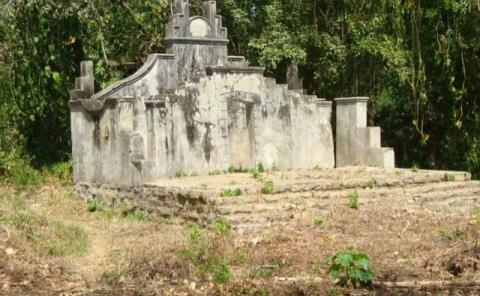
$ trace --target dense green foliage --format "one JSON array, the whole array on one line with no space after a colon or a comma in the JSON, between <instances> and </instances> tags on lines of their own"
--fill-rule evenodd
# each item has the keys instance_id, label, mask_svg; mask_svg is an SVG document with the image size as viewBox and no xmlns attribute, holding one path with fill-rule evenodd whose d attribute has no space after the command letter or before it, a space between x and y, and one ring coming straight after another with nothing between
<instances>
[{"instance_id":1,"label":"dense green foliage","mask_svg":"<svg viewBox=\"0 0 480 296\"><path fill-rule=\"evenodd\" d=\"M385 0L371 1L349 0L218 0L218 9L229 29L231 54L244 55L254 64L262 64L282 82L287 64L297 63L305 79L305 86L310 92L329 99L342 96L366 95L371 97L369 122L383 127L384 144L396 148L398 166L410 167L417 163L421 168L460 169L469 170L480 176L480 107L480 0L433 0L417 1ZM94 61L97 87L102 88L137 69L150 53L163 51L164 29L170 13L169 0L30 0L20 1L0 0L2 7L0 14L0 175L9 175L17 164L24 166L30 162L38 167L70 159L68 91L73 88L81 60L90 59ZM195 0L194 7L198 12L200 0Z\"/></svg>"}]
</instances>

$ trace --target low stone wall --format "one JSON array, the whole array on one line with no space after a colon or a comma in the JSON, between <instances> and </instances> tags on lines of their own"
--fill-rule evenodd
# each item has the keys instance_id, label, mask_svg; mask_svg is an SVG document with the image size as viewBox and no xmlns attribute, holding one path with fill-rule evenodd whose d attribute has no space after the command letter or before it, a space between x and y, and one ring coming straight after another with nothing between
<instances>
[{"instance_id":1,"label":"low stone wall","mask_svg":"<svg viewBox=\"0 0 480 296\"><path fill-rule=\"evenodd\" d=\"M135 187L131 186L96 185L97 184L80 183L73 186L78 197L87 200L98 200L115 209L131 211L132 212L138 209L143 210L154 216L162 218L168 219L170 223L178 223L191 222L206 225L212 224L218 216L215 212L215 201L208 195L213 194L206 190L205 191L187 190L173 187L151 186L148 185Z\"/></svg>"}]
</instances>

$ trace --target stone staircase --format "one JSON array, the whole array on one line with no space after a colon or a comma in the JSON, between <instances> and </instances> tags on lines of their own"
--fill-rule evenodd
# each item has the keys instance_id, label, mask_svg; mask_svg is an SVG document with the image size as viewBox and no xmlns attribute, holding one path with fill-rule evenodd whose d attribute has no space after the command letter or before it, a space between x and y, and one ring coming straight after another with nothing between
<instances>
[{"instance_id":1,"label":"stone staircase","mask_svg":"<svg viewBox=\"0 0 480 296\"><path fill-rule=\"evenodd\" d=\"M381 204L412 212L419 211L430 211L447 215L470 215L476 207L480 207L480 181L471 181L470 174L459 172L447 172L421 171L416 173L405 170L395 170L393 174L368 174L356 176L352 174L340 179L327 179L305 178L279 184L275 194L260 194L261 187L250 187L244 188L246 194L238 197L220 198L215 198L215 212L218 216L228 220L233 229L242 232L252 232L270 228L278 229L287 228L294 228L301 224L311 224L315 217L324 217L331 214L332 208L339 207L347 207L348 195L357 191L361 207L374 207Z\"/></svg>"}]
</instances>

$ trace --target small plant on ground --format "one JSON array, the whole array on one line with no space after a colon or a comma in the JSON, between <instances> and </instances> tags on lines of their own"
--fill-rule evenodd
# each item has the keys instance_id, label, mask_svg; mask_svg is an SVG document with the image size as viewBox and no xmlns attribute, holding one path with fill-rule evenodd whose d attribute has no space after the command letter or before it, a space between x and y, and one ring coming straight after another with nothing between
<instances>
[{"instance_id":1,"label":"small plant on ground","mask_svg":"<svg viewBox=\"0 0 480 296\"><path fill-rule=\"evenodd\" d=\"M241 189L239 188L235 188L237 189L227 189L223 190L220 194L220 196L225 198L226 197L237 197L242 195L243 193Z\"/></svg>"},{"instance_id":2,"label":"small plant on ground","mask_svg":"<svg viewBox=\"0 0 480 296\"><path fill-rule=\"evenodd\" d=\"M316 226L323 226L325 223L324 219L320 218L319 218L315 220L314 223Z\"/></svg>"},{"instance_id":3,"label":"small plant on ground","mask_svg":"<svg viewBox=\"0 0 480 296\"><path fill-rule=\"evenodd\" d=\"M250 172L252 176L254 179L258 179L261 175L259 171L255 168L250 171Z\"/></svg>"},{"instance_id":4,"label":"small plant on ground","mask_svg":"<svg viewBox=\"0 0 480 296\"><path fill-rule=\"evenodd\" d=\"M336 283L341 286L365 287L370 286L374 277L374 273L371 266L369 256L354 249L336 253L336 254L327 258L326 261L329 264L328 273Z\"/></svg>"},{"instance_id":5,"label":"small plant on ground","mask_svg":"<svg viewBox=\"0 0 480 296\"><path fill-rule=\"evenodd\" d=\"M356 190L353 191L348 194L349 203L348 201L348 204L349 208L354 209L358 209L359 205L359 198L358 191Z\"/></svg>"},{"instance_id":6,"label":"small plant on ground","mask_svg":"<svg viewBox=\"0 0 480 296\"><path fill-rule=\"evenodd\" d=\"M231 274L230 272L230 268L229 264L225 261L221 261L214 273L214 282L218 284L223 284L227 283L230 279Z\"/></svg>"},{"instance_id":7,"label":"small plant on ground","mask_svg":"<svg viewBox=\"0 0 480 296\"><path fill-rule=\"evenodd\" d=\"M264 183L261 189L261 192L264 194L272 194L276 193L276 191L274 183L272 181L268 181Z\"/></svg>"},{"instance_id":8,"label":"small plant on ground","mask_svg":"<svg viewBox=\"0 0 480 296\"><path fill-rule=\"evenodd\" d=\"M221 236L226 236L230 233L231 227L229 223L225 219L221 219L214 223L213 228L215 232L216 233Z\"/></svg>"},{"instance_id":9,"label":"small plant on ground","mask_svg":"<svg viewBox=\"0 0 480 296\"><path fill-rule=\"evenodd\" d=\"M207 183L204 183L200 184L200 187L203 189L207 189L208 188L208 184Z\"/></svg>"},{"instance_id":10,"label":"small plant on ground","mask_svg":"<svg viewBox=\"0 0 480 296\"><path fill-rule=\"evenodd\" d=\"M175 173L175 178L181 178L189 176L184 172L180 171Z\"/></svg>"},{"instance_id":11,"label":"small plant on ground","mask_svg":"<svg viewBox=\"0 0 480 296\"><path fill-rule=\"evenodd\" d=\"M413 166L411 168L411 172L414 172L415 173L419 171L419 168L417 164L413 164Z\"/></svg>"},{"instance_id":12,"label":"small plant on ground","mask_svg":"<svg viewBox=\"0 0 480 296\"><path fill-rule=\"evenodd\" d=\"M132 214L132 216L135 220L140 221L148 221L150 217L148 213L142 210L136 209Z\"/></svg>"},{"instance_id":13,"label":"small plant on ground","mask_svg":"<svg viewBox=\"0 0 480 296\"><path fill-rule=\"evenodd\" d=\"M451 174L445 174L444 177L444 181L449 182L454 182L455 180L455 175Z\"/></svg>"},{"instance_id":14,"label":"small plant on ground","mask_svg":"<svg viewBox=\"0 0 480 296\"><path fill-rule=\"evenodd\" d=\"M256 168L259 173L263 173L267 171L266 170L263 164L262 163L258 163L260 164L257 164Z\"/></svg>"},{"instance_id":15,"label":"small plant on ground","mask_svg":"<svg viewBox=\"0 0 480 296\"><path fill-rule=\"evenodd\" d=\"M93 213L94 212L98 212L103 211L105 207L104 206L102 202L96 199L92 199L87 201L87 207L88 211Z\"/></svg>"},{"instance_id":16,"label":"small plant on ground","mask_svg":"<svg viewBox=\"0 0 480 296\"><path fill-rule=\"evenodd\" d=\"M440 237L445 240L463 240L466 238L466 234L465 230L460 228L461 227L456 227L452 230L446 229L441 230L440 233Z\"/></svg>"}]
</instances>

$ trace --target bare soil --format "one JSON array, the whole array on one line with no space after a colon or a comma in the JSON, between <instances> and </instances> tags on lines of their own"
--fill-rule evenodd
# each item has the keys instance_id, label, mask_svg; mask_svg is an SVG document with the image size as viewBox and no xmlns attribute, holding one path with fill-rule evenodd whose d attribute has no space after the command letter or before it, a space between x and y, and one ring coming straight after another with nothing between
<instances>
[{"instance_id":1,"label":"bare soil","mask_svg":"<svg viewBox=\"0 0 480 296\"><path fill-rule=\"evenodd\" d=\"M248 174L236 174L163 180L162 185L220 191L228 187L244 189L244 196L219 199L217 206L225 211L227 220L231 220L232 230L227 236L220 236L211 229L204 230L210 241L211 251L228 260L231 273L230 282L222 285L214 284L212 277L199 275L195 268L182 254L182 250L188 247L187 237L192 225L172 225L167 221L151 217L147 221L104 210L89 213L85 202L75 198L70 185L51 178L43 187L32 189L15 189L6 185L0 186L0 295L330 295L434 295L480 295L480 288L474 284L480 280L480 248L477 244L479 230L474 212L480 205L480 183L469 179L467 174L456 174L454 178L448 177L433 180L431 176L446 173L399 170L388 173L377 169L347 169L314 172L280 172L264 174L262 180L272 180L280 190L277 194L266 195L258 192L263 182L254 179ZM22 200L26 203L22 208L48 220L45 225L56 221L80 227L88 236L88 251L83 255L69 254L61 257L48 255L12 220ZM337 288L326 273L327 266L322 262L326 257L349 248L355 248L369 254L375 273L374 286L365 289ZM349 209L347 197L355 188L359 192L359 209ZM329 189L313 189L308 187L320 181L343 183ZM409 283L410 287L398 289L385 286L384 282ZM394 181L410 176L426 182L395 183ZM445 281L447 286L438 286L438 281ZM320 219L325 223L320 226L314 223ZM234 210L245 208L245 214ZM258 215L267 220L254 220ZM434 281L434 286L421 285Z\"/></svg>"}]
</instances>

